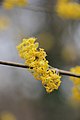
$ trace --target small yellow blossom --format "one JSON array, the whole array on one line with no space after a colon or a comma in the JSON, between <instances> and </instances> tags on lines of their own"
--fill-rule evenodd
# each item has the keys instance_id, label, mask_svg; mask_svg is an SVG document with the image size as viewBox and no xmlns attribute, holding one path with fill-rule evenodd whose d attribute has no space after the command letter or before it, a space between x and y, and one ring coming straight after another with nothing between
<instances>
[{"instance_id":1,"label":"small yellow blossom","mask_svg":"<svg viewBox=\"0 0 80 120\"><path fill-rule=\"evenodd\" d=\"M58 0L57 4L55 9L58 15L63 18L68 19L80 19L80 5L77 3L71 2L71 0Z\"/></svg>"},{"instance_id":2,"label":"small yellow blossom","mask_svg":"<svg viewBox=\"0 0 80 120\"><path fill-rule=\"evenodd\" d=\"M76 66L76 67L70 69L71 72L76 74L80 74L80 66ZM75 85L80 85L80 78L74 77L70 77L71 81L72 80Z\"/></svg>"},{"instance_id":3,"label":"small yellow blossom","mask_svg":"<svg viewBox=\"0 0 80 120\"><path fill-rule=\"evenodd\" d=\"M17 5L21 7L26 6L27 2L26 1L28 0L18 0Z\"/></svg>"},{"instance_id":4,"label":"small yellow blossom","mask_svg":"<svg viewBox=\"0 0 80 120\"><path fill-rule=\"evenodd\" d=\"M56 73L54 70L55 69L50 69L49 66L48 61L46 59L47 54L46 53L44 50L45 49L39 48L38 49L39 45L36 41L36 38L30 38L28 39L23 39L23 42L21 44L17 46L17 48L19 52L20 57L24 59L25 61L25 65L29 66L29 68L30 72L32 68L32 73L37 80L41 80L43 85L46 89L47 92L49 93L53 91L54 89L58 89L58 86L59 88L61 82L60 79L61 77L57 74Z\"/></svg>"},{"instance_id":5,"label":"small yellow blossom","mask_svg":"<svg viewBox=\"0 0 80 120\"><path fill-rule=\"evenodd\" d=\"M72 93L71 100L75 103L80 103L80 78L74 77L70 77L71 81L72 79L73 84ZM76 74L80 74L80 66L76 66L76 67L70 69L71 72Z\"/></svg>"},{"instance_id":6,"label":"small yellow blossom","mask_svg":"<svg viewBox=\"0 0 80 120\"><path fill-rule=\"evenodd\" d=\"M72 93L71 100L75 103L80 103L80 89L78 87L74 86L72 89Z\"/></svg>"},{"instance_id":7,"label":"small yellow blossom","mask_svg":"<svg viewBox=\"0 0 80 120\"><path fill-rule=\"evenodd\" d=\"M16 6L18 6L22 7L27 5L27 1L25 0L4 0L3 5L4 8L6 9L10 9Z\"/></svg>"},{"instance_id":8,"label":"small yellow blossom","mask_svg":"<svg viewBox=\"0 0 80 120\"><path fill-rule=\"evenodd\" d=\"M58 89L58 87L59 87L61 82L60 79L61 77L55 73L56 72L52 69L48 70L47 71L44 75L43 73L43 76L41 76L42 83L44 87L45 87L47 92L49 93L53 91L54 89Z\"/></svg>"}]
</instances>

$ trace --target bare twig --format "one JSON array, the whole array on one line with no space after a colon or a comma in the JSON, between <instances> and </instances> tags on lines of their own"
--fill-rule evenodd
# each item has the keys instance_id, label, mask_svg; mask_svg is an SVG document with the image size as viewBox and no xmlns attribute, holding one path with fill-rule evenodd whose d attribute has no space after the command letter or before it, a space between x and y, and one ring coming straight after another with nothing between
<instances>
[{"instance_id":1,"label":"bare twig","mask_svg":"<svg viewBox=\"0 0 80 120\"><path fill-rule=\"evenodd\" d=\"M56 71L62 75L71 76L80 78L80 74L75 74L69 71L63 70L56 68L55 69Z\"/></svg>"},{"instance_id":2,"label":"bare twig","mask_svg":"<svg viewBox=\"0 0 80 120\"><path fill-rule=\"evenodd\" d=\"M30 68L30 67L23 64L21 64L13 62L0 61L0 64L3 65L11 66L15 67L24 68ZM63 70L57 68L53 68L57 71L56 72L61 74L62 75L71 76L80 78L80 74L75 74L71 72ZM32 69L32 68L31 67L31 69Z\"/></svg>"},{"instance_id":3,"label":"bare twig","mask_svg":"<svg viewBox=\"0 0 80 120\"><path fill-rule=\"evenodd\" d=\"M3 65L11 66L16 67L25 68L29 68L29 66L25 66L24 64L21 64L13 62L1 61L0 60L0 64Z\"/></svg>"}]
</instances>

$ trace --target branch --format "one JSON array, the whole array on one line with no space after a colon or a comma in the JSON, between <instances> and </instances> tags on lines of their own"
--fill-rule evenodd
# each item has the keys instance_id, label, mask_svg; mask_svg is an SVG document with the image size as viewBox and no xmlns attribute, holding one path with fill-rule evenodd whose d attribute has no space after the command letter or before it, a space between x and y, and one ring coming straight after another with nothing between
<instances>
[{"instance_id":1,"label":"branch","mask_svg":"<svg viewBox=\"0 0 80 120\"><path fill-rule=\"evenodd\" d=\"M11 66L15 67L24 68L29 68L29 66L26 66L26 65L13 62L0 61L0 64L3 65ZM71 76L80 78L80 74L75 74L71 72L63 70L57 68L53 68L57 71L56 72L61 74L62 75ZM32 67L31 68L32 70Z\"/></svg>"},{"instance_id":2,"label":"branch","mask_svg":"<svg viewBox=\"0 0 80 120\"><path fill-rule=\"evenodd\" d=\"M1 61L0 60L0 64L3 65L11 66L16 67L25 68L29 68L29 66L26 66L26 65L13 62Z\"/></svg>"}]
</instances>

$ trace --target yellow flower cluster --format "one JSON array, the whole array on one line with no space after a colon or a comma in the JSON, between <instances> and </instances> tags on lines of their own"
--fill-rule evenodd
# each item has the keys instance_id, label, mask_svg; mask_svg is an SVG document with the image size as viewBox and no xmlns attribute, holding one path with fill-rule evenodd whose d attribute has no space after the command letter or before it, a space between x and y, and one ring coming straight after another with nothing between
<instances>
[{"instance_id":1,"label":"yellow flower cluster","mask_svg":"<svg viewBox=\"0 0 80 120\"><path fill-rule=\"evenodd\" d=\"M45 87L47 92L51 92L55 89L59 89L57 88L59 87L61 82L60 79L61 77L55 73L55 70L51 69L50 69L46 71L46 73L41 76L42 83L44 87Z\"/></svg>"},{"instance_id":2,"label":"yellow flower cluster","mask_svg":"<svg viewBox=\"0 0 80 120\"><path fill-rule=\"evenodd\" d=\"M27 5L27 1L25 0L4 0L3 5L4 8L6 9L10 9L14 7L15 6L17 6L22 7Z\"/></svg>"},{"instance_id":3,"label":"yellow flower cluster","mask_svg":"<svg viewBox=\"0 0 80 120\"><path fill-rule=\"evenodd\" d=\"M49 93L53 91L54 89L58 89L58 86L59 88L61 82L60 79L61 78L57 73L56 75L56 71L54 69L50 69L48 63L47 59L46 61L46 56L47 56L45 51L43 50L45 49L39 48L38 49L39 45L36 41L35 43L36 39L37 38L31 38L27 39L23 39L23 42L19 45L17 47L18 50L21 58L25 59L25 65L29 66L30 71L32 68L33 72L34 73L32 73L37 80L41 80L42 81L42 85L45 87L47 92Z\"/></svg>"},{"instance_id":4,"label":"yellow flower cluster","mask_svg":"<svg viewBox=\"0 0 80 120\"><path fill-rule=\"evenodd\" d=\"M70 69L71 72L76 74L80 74L80 66L76 66L76 67ZM80 83L80 78L74 77L70 77L74 84L75 85L79 85Z\"/></svg>"},{"instance_id":5,"label":"yellow flower cluster","mask_svg":"<svg viewBox=\"0 0 80 120\"><path fill-rule=\"evenodd\" d=\"M75 77L71 77L69 78L73 81L73 85L74 85L72 89L72 97L73 101L78 102L80 102L80 78ZM71 68L70 72L71 70L71 72L76 74L80 74L80 66L76 66L75 68Z\"/></svg>"},{"instance_id":6,"label":"yellow flower cluster","mask_svg":"<svg viewBox=\"0 0 80 120\"><path fill-rule=\"evenodd\" d=\"M77 103L80 103L80 89L77 87L73 87L72 90L72 94L73 92L72 96L72 100Z\"/></svg>"},{"instance_id":7,"label":"yellow flower cluster","mask_svg":"<svg viewBox=\"0 0 80 120\"><path fill-rule=\"evenodd\" d=\"M80 19L80 5L79 4L75 2L76 3L71 2L71 0L58 0L57 4L55 9L58 15L63 18L68 19Z\"/></svg>"},{"instance_id":8,"label":"yellow flower cluster","mask_svg":"<svg viewBox=\"0 0 80 120\"><path fill-rule=\"evenodd\" d=\"M2 112L0 115L0 120L18 120L16 118L12 113L8 112Z\"/></svg>"}]
</instances>

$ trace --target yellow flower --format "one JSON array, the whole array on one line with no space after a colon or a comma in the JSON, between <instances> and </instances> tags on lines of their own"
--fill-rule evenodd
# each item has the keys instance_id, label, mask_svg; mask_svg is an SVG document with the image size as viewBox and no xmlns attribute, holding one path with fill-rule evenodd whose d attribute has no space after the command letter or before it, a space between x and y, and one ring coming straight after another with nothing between
<instances>
[{"instance_id":1,"label":"yellow flower","mask_svg":"<svg viewBox=\"0 0 80 120\"><path fill-rule=\"evenodd\" d=\"M3 112L0 116L0 120L16 120L16 117L11 113L7 112Z\"/></svg>"},{"instance_id":2,"label":"yellow flower","mask_svg":"<svg viewBox=\"0 0 80 120\"><path fill-rule=\"evenodd\" d=\"M58 0L57 4L55 9L58 15L63 18L70 19L80 19L80 5L77 3L73 3L69 1L71 0Z\"/></svg>"},{"instance_id":3,"label":"yellow flower","mask_svg":"<svg viewBox=\"0 0 80 120\"><path fill-rule=\"evenodd\" d=\"M76 67L70 69L71 72L76 74L80 74L80 66L76 66ZM70 77L71 81L72 80L75 85L80 85L80 78L74 77Z\"/></svg>"},{"instance_id":4,"label":"yellow flower","mask_svg":"<svg viewBox=\"0 0 80 120\"><path fill-rule=\"evenodd\" d=\"M25 59L25 63L28 67L29 65L29 68L30 72L32 68L32 73L37 80L41 80L43 85L46 89L47 92L49 93L53 91L54 89L58 89L58 86L59 88L61 82L60 79L61 77L59 75L58 76L54 70L49 68L48 61L46 59L47 54L46 53L44 50L45 49L39 48L38 49L39 45L36 41L36 38L31 38L27 39L23 39L23 42L19 45L17 47L18 50L21 58Z\"/></svg>"},{"instance_id":5,"label":"yellow flower","mask_svg":"<svg viewBox=\"0 0 80 120\"><path fill-rule=\"evenodd\" d=\"M35 43L34 45L34 43L36 39L35 38L31 38L27 41L26 39L23 39L23 42L18 46L17 47L18 50L20 54L20 57L26 60L27 59L31 60L28 58L32 58L34 55L35 53L36 55L36 50L38 47L38 43Z\"/></svg>"},{"instance_id":6,"label":"yellow flower","mask_svg":"<svg viewBox=\"0 0 80 120\"><path fill-rule=\"evenodd\" d=\"M43 76L41 76L42 83L44 87L45 87L47 92L49 93L53 91L54 89L58 89L58 87L59 87L61 82L60 79L61 77L55 73L56 72L52 69L48 70L47 71L44 75L43 73Z\"/></svg>"},{"instance_id":7,"label":"yellow flower","mask_svg":"<svg viewBox=\"0 0 80 120\"><path fill-rule=\"evenodd\" d=\"M73 84L72 93L71 100L75 103L80 103L80 78L74 77L70 77L71 81L72 79ZM76 67L70 69L71 72L76 74L80 74L80 66L76 66Z\"/></svg>"},{"instance_id":8,"label":"yellow flower","mask_svg":"<svg viewBox=\"0 0 80 120\"><path fill-rule=\"evenodd\" d=\"M26 0L18 0L17 4L15 4L21 7L26 6L27 3Z\"/></svg>"},{"instance_id":9,"label":"yellow flower","mask_svg":"<svg viewBox=\"0 0 80 120\"><path fill-rule=\"evenodd\" d=\"M9 9L13 8L14 6L14 2L15 4L16 0L4 0L3 5L4 8Z\"/></svg>"},{"instance_id":10,"label":"yellow flower","mask_svg":"<svg viewBox=\"0 0 80 120\"><path fill-rule=\"evenodd\" d=\"M27 5L27 1L25 0L4 0L3 5L4 8L9 9L10 9L16 6L21 6L19 7L26 6Z\"/></svg>"},{"instance_id":11,"label":"yellow flower","mask_svg":"<svg viewBox=\"0 0 80 120\"><path fill-rule=\"evenodd\" d=\"M78 89L78 88L74 86L72 89L72 94L71 98L73 102L78 103L80 103L80 89Z\"/></svg>"}]
</instances>

